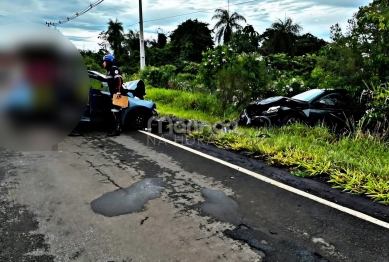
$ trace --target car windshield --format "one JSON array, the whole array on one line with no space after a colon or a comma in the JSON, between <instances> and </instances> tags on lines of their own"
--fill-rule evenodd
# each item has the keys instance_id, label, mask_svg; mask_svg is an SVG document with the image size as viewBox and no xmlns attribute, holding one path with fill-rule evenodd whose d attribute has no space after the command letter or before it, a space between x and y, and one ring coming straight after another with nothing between
<instances>
[{"instance_id":1,"label":"car windshield","mask_svg":"<svg viewBox=\"0 0 389 262\"><path fill-rule=\"evenodd\" d=\"M311 101L313 99L324 92L323 90L317 89L312 89L299 94L292 97L290 98L294 99L307 102Z\"/></svg>"}]
</instances>

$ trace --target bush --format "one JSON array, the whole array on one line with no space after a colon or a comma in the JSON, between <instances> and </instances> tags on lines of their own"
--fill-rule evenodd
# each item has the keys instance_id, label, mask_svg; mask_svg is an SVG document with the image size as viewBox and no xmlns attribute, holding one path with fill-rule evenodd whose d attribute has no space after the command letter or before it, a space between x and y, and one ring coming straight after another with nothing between
<instances>
[{"instance_id":1,"label":"bush","mask_svg":"<svg viewBox=\"0 0 389 262\"><path fill-rule=\"evenodd\" d=\"M271 79L271 75L269 71L270 71L267 65L266 60L264 57L256 53L247 54L243 53L244 54L237 56L237 60L242 67L247 73L247 77L249 81L249 85L251 96L251 100L255 98L263 98L266 96L267 90L268 85Z\"/></svg>"},{"instance_id":2,"label":"bush","mask_svg":"<svg viewBox=\"0 0 389 262\"><path fill-rule=\"evenodd\" d=\"M210 49L206 52L203 53L203 57L202 62L199 67L197 80L197 84L203 84L206 88L212 92L217 89L215 81L215 75L222 69L223 65L232 60L237 55L234 54L232 49L228 49L228 47L224 45L219 45L214 50Z\"/></svg>"},{"instance_id":3,"label":"bush","mask_svg":"<svg viewBox=\"0 0 389 262\"><path fill-rule=\"evenodd\" d=\"M143 70L140 71L140 75L141 77L146 83L155 87L161 87L162 72L161 71L159 68L152 66L145 66Z\"/></svg>"},{"instance_id":4,"label":"bush","mask_svg":"<svg viewBox=\"0 0 389 262\"><path fill-rule=\"evenodd\" d=\"M85 64L89 71L90 70L99 72L104 71L100 65L96 63L96 61L92 58L88 56L83 56Z\"/></svg>"},{"instance_id":5,"label":"bush","mask_svg":"<svg viewBox=\"0 0 389 262\"><path fill-rule=\"evenodd\" d=\"M199 64L194 62L190 62L184 67L183 72L184 73L195 75L197 75L199 70Z\"/></svg>"},{"instance_id":6,"label":"bush","mask_svg":"<svg viewBox=\"0 0 389 262\"><path fill-rule=\"evenodd\" d=\"M173 65L165 65L160 67L160 70L162 74L161 79L161 87L163 87L167 88L168 86L168 81L174 77L176 73L177 68Z\"/></svg>"},{"instance_id":7,"label":"bush","mask_svg":"<svg viewBox=\"0 0 389 262\"><path fill-rule=\"evenodd\" d=\"M267 66L266 61L261 55L256 53L246 54L245 53L239 54L227 46L223 45L222 46L218 46L213 50L209 49L207 52L203 53L203 60L199 67L198 75L196 79L196 84L201 84L208 88L213 93L217 88L217 82L216 77L223 68L231 66L238 66L246 71L246 77L249 81L248 83L251 88L253 94L257 96L263 95L266 91L267 86L270 80L269 69Z\"/></svg>"},{"instance_id":8,"label":"bush","mask_svg":"<svg viewBox=\"0 0 389 262\"><path fill-rule=\"evenodd\" d=\"M360 129L359 131L372 133L378 138L382 141L387 141L389 137L389 90L387 84L376 86L372 84L362 92L361 98L366 97L361 101L366 104L366 113L364 117L360 120L359 125Z\"/></svg>"},{"instance_id":9,"label":"bush","mask_svg":"<svg viewBox=\"0 0 389 262\"><path fill-rule=\"evenodd\" d=\"M309 89L309 87L305 86L305 83L301 77L295 77L291 78L285 75L281 75L278 79L277 81L273 81L271 84L270 90L271 92L271 96L277 96L279 95L284 96L288 96L290 97L302 92L303 92Z\"/></svg>"},{"instance_id":10,"label":"bush","mask_svg":"<svg viewBox=\"0 0 389 262\"><path fill-rule=\"evenodd\" d=\"M217 96L221 104L222 110L225 111L229 105L234 104L235 106L239 106L244 103L250 100L252 95L250 87L251 78L249 73L243 69L243 65L236 64L232 64L224 68L216 74L215 80L217 88Z\"/></svg>"},{"instance_id":11,"label":"bush","mask_svg":"<svg viewBox=\"0 0 389 262\"><path fill-rule=\"evenodd\" d=\"M148 84L154 87L167 88L169 87L168 83L170 78L174 77L175 73L176 67L172 65L167 65L160 67L160 68L152 66L146 66L140 73L141 78Z\"/></svg>"},{"instance_id":12,"label":"bush","mask_svg":"<svg viewBox=\"0 0 389 262\"><path fill-rule=\"evenodd\" d=\"M196 76L197 75L194 75L186 73L181 73L169 80L169 88L177 90L193 92L195 84L194 83Z\"/></svg>"}]
</instances>

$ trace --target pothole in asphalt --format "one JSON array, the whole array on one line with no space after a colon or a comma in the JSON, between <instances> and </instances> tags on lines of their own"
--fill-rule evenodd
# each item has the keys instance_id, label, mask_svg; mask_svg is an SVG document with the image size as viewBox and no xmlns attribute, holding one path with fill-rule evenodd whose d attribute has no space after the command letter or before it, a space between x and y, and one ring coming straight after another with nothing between
<instances>
[{"instance_id":1,"label":"pothole in asphalt","mask_svg":"<svg viewBox=\"0 0 389 262\"><path fill-rule=\"evenodd\" d=\"M276 246L270 243L275 241L270 236L260 231L253 229L246 225L246 220L240 215L239 206L234 200L221 191L207 188L203 188L201 192L205 200L197 206L204 212L216 219L234 224L236 228L232 230L226 230L222 233L232 239L246 243L263 258L266 257L268 261L278 260L283 262L288 256L295 257L293 261L316 262L329 262L318 254L305 250L291 242L281 240L275 240Z\"/></svg>"},{"instance_id":2,"label":"pothole in asphalt","mask_svg":"<svg viewBox=\"0 0 389 262\"><path fill-rule=\"evenodd\" d=\"M261 232L253 230L244 226L239 226L239 227L233 230L226 230L224 233L228 236L235 240L237 240L242 241L246 243L254 249L264 252L265 254L269 254L269 252L272 252L276 250L270 246L267 241L264 240L264 238L268 238Z\"/></svg>"},{"instance_id":3,"label":"pothole in asphalt","mask_svg":"<svg viewBox=\"0 0 389 262\"><path fill-rule=\"evenodd\" d=\"M214 190L207 188L203 188L201 192L206 202L203 202L198 205L200 209L204 212L221 221L228 222L236 225L241 224L243 220L240 216L239 211L239 207L237 203L223 192L218 190Z\"/></svg>"},{"instance_id":4,"label":"pothole in asphalt","mask_svg":"<svg viewBox=\"0 0 389 262\"><path fill-rule=\"evenodd\" d=\"M91 207L94 212L100 214L104 216L110 217L122 215L137 212L142 210L149 200L161 197L161 193L165 190L165 183L162 179L158 178L145 178L129 187L112 192L107 193L98 198L91 202Z\"/></svg>"},{"instance_id":5,"label":"pothole in asphalt","mask_svg":"<svg viewBox=\"0 0 389 262\"><path fill-rule=\"evenodd\" d=\"M260 253L264 253L260 257L266 257L265 261L288 261L311 262L330 262L318 254L313 251L306 249L297 243L294 242L294 240L282 239L275 239L264 233L258 230L254 230L243 226L244 227L240 226L235 229L231 230L225 230L224 234L235 240L241 241L248 244L253 250L257 250L259 254Z\"/></svg>"}]
</instances>

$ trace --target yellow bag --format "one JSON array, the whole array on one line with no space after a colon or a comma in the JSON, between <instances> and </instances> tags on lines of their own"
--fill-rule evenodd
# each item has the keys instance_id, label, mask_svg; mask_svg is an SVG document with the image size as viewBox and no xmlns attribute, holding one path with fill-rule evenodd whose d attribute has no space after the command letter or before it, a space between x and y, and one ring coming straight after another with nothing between
<instances>
[{"instance_id":1,"label":"yellow bag","mask_svg":"<svg viewBox=\"0 0 389 262\"><path fill-rule=\"evenodd\" d=\"M123 108L127 108L129 105L129 101L127 96L120 95L122 96L119 99L116 93L115 95L114 93L113 98L113 104L117 106L119 106Z\"/></svg>"}]
</instances>

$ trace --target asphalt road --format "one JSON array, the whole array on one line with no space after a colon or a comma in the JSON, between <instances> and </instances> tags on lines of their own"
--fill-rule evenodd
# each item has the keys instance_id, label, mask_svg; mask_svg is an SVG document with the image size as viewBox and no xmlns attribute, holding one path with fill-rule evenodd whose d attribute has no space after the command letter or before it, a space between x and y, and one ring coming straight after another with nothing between
<instances>
[{"instance_id":1,"label":"asphalt road","mask_svg":"<svg viewBox=\"0 0 389 262\"><path fill-rule=\"evenodd\" d=\"M58 145L58 152L34 152L17 154L6 150L0 150L0 261L151 261L362 261L389 261L389 235L387 229L271 185L223 165L147 136L139 132L131 132L115 138L106 138L104 133L90 133L82 137L68 137ZM229 162L373 216L389 223L387 207L373 203L368 199L343 194L317 181L293 177L283 170L267 166L259 160L255 160L194 141L179 140L173 135L164 135L168 138Z\"/></svg>"}]
</instances>

